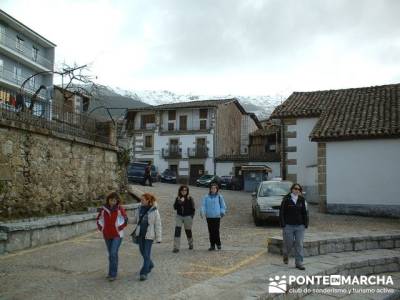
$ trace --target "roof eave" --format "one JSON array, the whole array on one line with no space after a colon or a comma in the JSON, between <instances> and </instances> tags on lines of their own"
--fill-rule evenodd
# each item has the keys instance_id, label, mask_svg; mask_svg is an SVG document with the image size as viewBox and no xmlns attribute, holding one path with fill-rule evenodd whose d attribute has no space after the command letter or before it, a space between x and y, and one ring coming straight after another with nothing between
<instances>
[{"instance_id":1,"label":"roof eave","mask_svg":"<svg viewBox=\"0 0 400 300\"><path fill-rule=\"evenodd\" d=\"M388 134L368 135L355 135L347 136L327 137L320 137L312 136L310 137L311 141L316 142L337 142L342 141L363 140L367 140L388 139L395 139L400 138L400 133L396 134Z\"/></svg>"}]
</instances>

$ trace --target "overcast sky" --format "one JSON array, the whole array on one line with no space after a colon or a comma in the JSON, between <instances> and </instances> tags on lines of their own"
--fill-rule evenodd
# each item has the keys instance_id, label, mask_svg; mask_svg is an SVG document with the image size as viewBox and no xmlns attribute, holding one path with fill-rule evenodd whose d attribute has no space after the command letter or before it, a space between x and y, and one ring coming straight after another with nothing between
<instances>
[{"instance_id":1,"label":"overcast sky","mask_svg":"<svg viewBox=\"0 0 400 300\"><path fill-rule=\"evenodd\" d=\"M0 0L0 8L56 44L56 62L91 64L91 72L98 77L98 83L130 90L168 90L178 93L190 93L206 95L262 95L289 94L293 91L301 91L355 87L396 83L400 82L400 0L315 0L311 1L299 0L143 0L139 1L73 0Z\"/></svg>"}]
</instances>

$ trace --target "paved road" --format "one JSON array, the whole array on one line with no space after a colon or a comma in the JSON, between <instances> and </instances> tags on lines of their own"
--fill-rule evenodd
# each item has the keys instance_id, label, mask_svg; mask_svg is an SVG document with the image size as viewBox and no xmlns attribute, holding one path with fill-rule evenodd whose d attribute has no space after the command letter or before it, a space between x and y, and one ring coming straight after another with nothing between
<instances>
[{"instance_id":1,"label":"paved road","mask_svg":"<svg viewBox=\"0 0 400 300\"><path fill-rule=\"evenodd\" d=\"M128 239L124 240L120 250L119 277L115 282L109 282L105 279L107 264L105 245L100 233L94 232L69 240L0 257L0 299L102 299L118 297L118 299L165 299L188 287L211 278L225 275L243 268L260 264L280 262L280 258L266 254L267 237L281 232L278 226L272 224L261 227L255 227L251 217L250 197L248 193L233 191L223 191L228 207L228 213L222 222L221 235L223 246L223 251L208 252L208 238L206 222L196 214L194 224L195 251L187 250L185 236L182 240L182 251L177 254L172 253L172 247L175 213L172 208L178 185L156 183L154 188L145 187L141 190L154 192L159 197L159 207L163 223L163 243L154 245L153 250L153 259L156 265L148 280L144 282L138 282L138 274L142 261L137 248ZM383 229L400 229L400 221L342 216L329 216L318 214L315 208L311 208L312 216L310 230L315 232L336 230L346 232L351 231ZM208 190L204 188L191 187L190 191L198 208L202 197ZM128 226L126 233L131 232L132 226Z\"/></svg>"},{"instance_id":2,"label":"paved road","mask_svg":"<svg viewBox=\"0 0 400 300\"><path fill-rule=\"evenodd\" d=\"M138 271L142 262L137 248L126 238L120 248L119 279L111 283L105 280L107 264L105 246L100 233L95 232L63 242L0 257L0 299L66 299L89 298L98 299L118 296L119 299L148 299L165 298L185 288L214 276L221 276L235 271L240 268L256 263L261 260L265 262L269 259L266 253L266 233L278 232L278 227L266 228L256 228L251 219L249 194L241 192L223 191L230 213L222 220L222 235L223 251L208 253L208 238L206 222L196 214L194 224L194 252L187 249L185 236L182 240L182 251L177 254L172 253L172 247L175 213L172 206L178 185L163 184L157 183L154 188L146 187L141 190L154 192L159 197L159 207L163 223L163 242L153 246L153 255L156 266L147 282L138 282ZM190 191L198 208L202 197L208 189L192 187ZM131 232L132 226L128 226L126 233Z\"/></svg>"}]
</instances>

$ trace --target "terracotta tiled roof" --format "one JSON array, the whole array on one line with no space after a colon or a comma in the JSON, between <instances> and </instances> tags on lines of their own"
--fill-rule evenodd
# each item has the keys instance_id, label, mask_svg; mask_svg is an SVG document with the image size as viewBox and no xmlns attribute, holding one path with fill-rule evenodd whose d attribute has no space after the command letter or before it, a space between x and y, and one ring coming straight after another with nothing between
<instances>
[{"instance_id":1,"label":"terracotta tiled roof","mask_svg":"<svg viewBox=\"0 0 400 300\"><path fill-rule=\"evenodd\" d=\"M312 140L324 140L351 139L373 138L400 137L400 84L398 84L359 89L354 89L349 93L339 94L335 100L328 107L322 114L310 135Z\"/></svg>"},{"instance_id":2,"label":"terracotta tiled roof","mask_svg":"<svg viewBox=\"0 0 400 300\"><path fill-rule=\"evenodd\" d=\"M130 111L151 110L166 110L170 109L187 108L217 107L218 105L236 101L240 107L240 109L244 111L244 110L236 99L232 98L232 99L209 100L201 100L184 102L180 102L164 104L153 106L144 107L140 108L130 109Z\"/></svg>"},{"instance_id":3,"label":"terracotta tiled roof","mask_svg":"<svg viewBox=\"0 0 400 300\"><path fill-rule=\"evenodd\" d=\"M310 134L311 139L315 141L373 138L400 137L400 84L393 84L391 85L335 90L300 93L293 93L283 104L276 108L272 116L276 118L291 117L319 117L319 120Z\"/></svg>"},{"instance_id":4,"label":"terracotta tiled roof","mask_svg":"<svg viewBox=\"0 0 400 300\"><path fill-rule=\"evenodd\" d=\"M252 136L266 136L270 135L275 134L278 132L279 132L279 126L268 126L270 127L265 127L261 129L259 129L249 134Z\"/></svg>"},{"instance_id":5,"label":"terracotta tiled roof","mask_svg":"<svg viewBox=\"0 0 400 300\"><path fill-rule=\"evenodd\" d=\"M295 92L290 95L281 105L277 106L269 118L282 118L289 117L287 118L306 117L315 117L320 115L326 106L328 102L333 101L336 91L328 91L304 92Z\"/></svg>"}]
</instances>

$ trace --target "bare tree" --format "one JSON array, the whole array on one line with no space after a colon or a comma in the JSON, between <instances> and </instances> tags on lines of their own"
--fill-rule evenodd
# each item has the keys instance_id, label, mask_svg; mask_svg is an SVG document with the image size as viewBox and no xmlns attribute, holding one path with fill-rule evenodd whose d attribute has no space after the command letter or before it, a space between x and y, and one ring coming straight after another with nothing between
<instances>
[{"instance_id":1,"label":"bare tree","mask_svg":"<svg viewBox=\"0 0 400 300\"><path fill-rule=\"evenodd\" d=\"M67 100L73 97L74 93L78 92L85 95L89 96L89 97L93 95L93 92L96 88L96 84L92 81L95 77L89 74L90 71L88 65L80 65L80 66L75 63L71 66L65 63L64 62L58 70L52 71L46 71L38 72L30 76L21 84L20 91L17 96L17 107L24 111L25 107L25 92L26 94L25 84L34 77L39 75L50 74L61 76L61 91L65 100ZM35 104L38 100L39 93L43 90L47 90L48 88L42 84L30 98L30 103L28 110L32 112Z\"/></svg>"}]
</instances>

